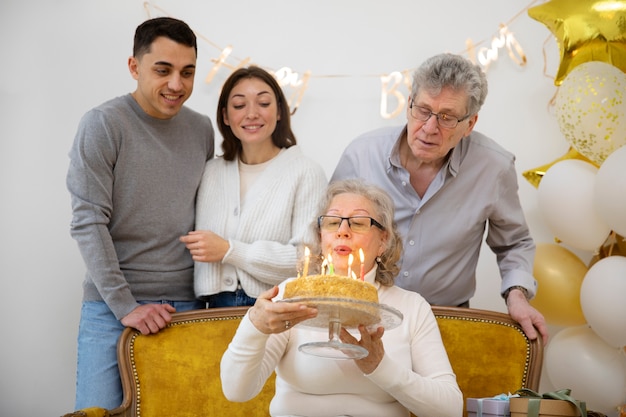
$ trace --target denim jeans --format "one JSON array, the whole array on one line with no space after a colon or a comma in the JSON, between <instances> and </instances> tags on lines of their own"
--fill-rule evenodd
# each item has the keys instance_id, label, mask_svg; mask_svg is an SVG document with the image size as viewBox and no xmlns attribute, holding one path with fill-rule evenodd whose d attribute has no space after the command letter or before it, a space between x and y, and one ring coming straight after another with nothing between
<instances>
[{"instance_id":1,"label":"denim jeans","mask_svg":"<svg viewBox=\"0 0 626 417\"><path fill-rule=\"evenodd\" d=\"M238 288L235 292L223 292L205 297L202 298L208 302L208 308L226 307L241 306L250 306L254 305L256 298L249 297L242 288Z\"/></svg>"},{"instance_id":2,"label":"denim jeans","mask_svg":"<svg viewBox=\"0 0 626 417\"><path fill-rule=\"evenodd\" d=\"M117 341L125 327L115 317L104 301L87 301L82 304L78 336L78 342L75 410L91 407L99 407L110 409L120 406L122 402L122 390L117 358ZM177 312L203 308L205 304L200 301L140 301L140 304L157 303L167 303L175 307Z\"/></svg>"}]
</instances>

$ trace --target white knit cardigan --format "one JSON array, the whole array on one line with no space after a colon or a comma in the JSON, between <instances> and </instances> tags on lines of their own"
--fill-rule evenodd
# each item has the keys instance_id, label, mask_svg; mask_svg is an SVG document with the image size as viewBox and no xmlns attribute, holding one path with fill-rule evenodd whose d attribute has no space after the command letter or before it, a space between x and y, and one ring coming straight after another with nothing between
<instances>
[{"instance_id":1,"label":"white knit cardigan","mask_svg":"<svg viewBox=\"0 0 626 417\"><path fill-rule=\"evenodd\" d=\"M240 180L237 160L227 161L218 157L207 162L198 194L196 218L196 230L210 230L228 240L231 247L222 262L207 263L195 262L194 284L196 296L204 296L226 291L235 291L239 282L248 296L253 297L288 278L296 275L299 258L298 249L312 241L311 223L315 221L320 200L327 186L327 179L321 166L304 156L299 146L292 146L274 158L248 191L244 201L240 201Z\"/></svg>"}]
</instances>

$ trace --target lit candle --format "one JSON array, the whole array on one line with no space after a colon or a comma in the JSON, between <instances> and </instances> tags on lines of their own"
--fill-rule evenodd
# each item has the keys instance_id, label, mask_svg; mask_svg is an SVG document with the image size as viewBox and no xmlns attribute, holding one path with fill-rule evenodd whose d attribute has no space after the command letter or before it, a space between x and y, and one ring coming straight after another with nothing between
<instances>
[{"instance_id":1,"label":"lit candle","mask_svg":"<svg viewBox=\"0 0 626 417\"><path fill-rule=\"evenodd\" d=\"M328 264L328 262L326 258L324 258L321 265L321 275L325 275L326 268Z\"/></svg>"},{"instance_id":2,"label":"lit candle","mask_svg":"<svg viewBox=\"0 0 626 417\"><path fill-rule=\"evenodd\" d=\"M351 253L350 252L348 259L348 266L347 275L348 277L352 277L352 265L354 258L353 254Z\"/></svg>"},{"instance_id":3,"label":"lit candle","mask_svg":"<svg viewBox=\"0 0 626 417\"><path fill-rule=\"evenodd\" d=\"M329 253L327 260L328 259L329 276L334 274L334 266L332 262L332 257Z\"/></svg>"},{"instance_id":4,"label":"lit candle","mask_svg":"<svg viewBox=\"0 0 626 417\"><path fill-rule=\"evenodd\" d=\"M303 273L302 276L305 277L308 275L309 264L310 260L310 251L308 247L305 247L304 253L305 257Z\"/></svg>"},{"instance_id":5,"label":"lit candle","mask_svg":"<svg viewBox=\"0 0 626 417\"><path fill-rule=\"evenodd\" d=\"M360 263L360 278L363 282L364 280L364 254L362 248L359 249Z\"/></svg>"}]
</instances>

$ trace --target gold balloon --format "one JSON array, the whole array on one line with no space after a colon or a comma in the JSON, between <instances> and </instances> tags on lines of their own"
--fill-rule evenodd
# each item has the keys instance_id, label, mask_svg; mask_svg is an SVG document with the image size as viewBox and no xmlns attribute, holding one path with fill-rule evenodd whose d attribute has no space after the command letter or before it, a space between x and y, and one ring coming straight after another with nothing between
<instances>
[{"instance_id":1,"label":"gold balloon","mask_svg":"<svg viewBox=\"0 0 626 417\"><path fill-rule=\"evenodd\" d=\"M597 167L599 166L593 162L583 155L582 155L572 147L570 147L566 154L560 157L549 163L533 169L525 171L522 174L526 179L531 184L537 189L542 178L545 174L548 169L557 162L569 159L576 159L584 161L592 164Z\"/></svg>"},{"instance_id":2,"label":"gold balloon","mask_svg":"<svg viewBox=\"0 0 626 417\"><path fill-rule=\"evenodd\" d=\"M608 63L626 72L626 30L624 26L626 19L626 0L550 0L543 4L531 8L527 11L530 17L544 24L554 35L557 39L561 55L559 68L555 80L555 85L559 86L571 70L578 65L590 61L599 61Z\"/></svg>"},{"instance_id":3,"label":"gold balloon","mask_svg":"<svg viewBox=\"0 0 626 417\"><path fill-rule=\"evenodd\" d=\"M529 303L543 314L548 324L564 326L573 326L585 324L586 320L583 314L580 302L580 291L583 279L588 270L584 262L569 250L559 245L550 243L537 244L533 273L538 283L537 295Z\"/></svg>"},{"instance_id":4,"label":"gold balloon","mask_svg":"<svg viewBox=\"0 0 626 417\"><path fill-rule=\"evenodd\" d=\"M626 256L626 237L617 234L615 235L616 243L616 244L621 256Z\"/></svg>"},{"instance_id":5,"label":"gold balloon","mask_svg":"<svg viewBox=\"0 0 626 417\"><path fill-rule=\"evenodd\" d=\"M626 238L614 232L612 232L607 238L600 248L599 248L590 261L587 268L590 268L598 261L609 256L626 256Z\"/></svg>"}]
</instances>

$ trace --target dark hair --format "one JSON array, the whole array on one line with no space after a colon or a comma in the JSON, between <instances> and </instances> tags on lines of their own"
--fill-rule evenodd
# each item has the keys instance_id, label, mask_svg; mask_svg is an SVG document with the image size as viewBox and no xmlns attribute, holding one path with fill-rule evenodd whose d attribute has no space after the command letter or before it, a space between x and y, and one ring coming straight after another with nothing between
<instances>
[{"instance_id":1,"label":"dark hair","mask_svg":"<svg viewBox=\"0 0 626 417\"><path fill-rule=\"evenodd\" d=\"M218 102L216 118L218 127L223 139L221 147L224 153L223 158L228 161L232 161L238 156L242 149L241 141L234 135L230 127L224 121L224 111L227 107L229 96L233 88L243 79L250 79L255 78L260 80L270 86L276 98L279 115L279 119L275 129L272 133L272 140L273 144L280 148L288 148L296 144L296 138L291 128L289 106L282 90L275 78L268 72L257 66L250 66L247 68L240 68L233 72L224 83Z\"/></svg>"},{"instance_id":2,"label":"dark hair","mask_svg":"<svg viewBox=\"0 0 626 417\"><path fill-rule=\"evenodd\" d=\"M193 47L197 56L197 42L195 34L186 23L180 20L168 17L158 17L146 21L137 27L134 38L133 55L135 58L139 58L143 55L149 52L152 44L157 37L165 37L185 46Z\"/></svg>"}]
</instances>

